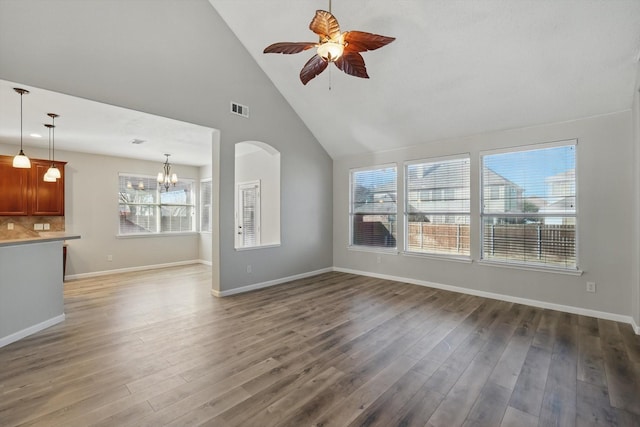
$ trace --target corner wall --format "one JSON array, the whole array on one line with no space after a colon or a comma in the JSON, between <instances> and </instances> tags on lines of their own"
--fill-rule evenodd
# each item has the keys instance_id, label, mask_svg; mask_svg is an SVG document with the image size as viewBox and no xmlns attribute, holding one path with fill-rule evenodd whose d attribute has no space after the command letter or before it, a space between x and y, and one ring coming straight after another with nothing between
<instances>
[{"instance_id":1,"label":"corner wall","mask_svg":"<svg viewBox=\"0 0 640 427\"><path fill-rule=\"evenodd\" d=\"M570 307L612 314L630 319L632 314L632 286L634 279L634 266L639 258L634 257L632 232L636 218L632 212L632 200L637 200L638 193L634 186L633 125L631 110L613 114L563 123L477 135L355 157L336 159L334 165L334 266L339 269L358 271L456 287L477 293L488 293ZM571 139L577 139L578 231L579 266L584 272L581 277L550 272L482 265L477 262L480 256L479 223L479 152L487 150ZM402 186L404 161L470 152L471 162L471 208L472 240L471 244L472 264L431 258L359 251L348 249L349 235L349 169L395 162L398 168L398 205L403 206ZM593 294L585 292L586 281L597 282L597 293ZM398 230L403 230L404 219L399 211ZM398 240L400 251L403 240L399 232Z\"/></svg>"}]
</instances>

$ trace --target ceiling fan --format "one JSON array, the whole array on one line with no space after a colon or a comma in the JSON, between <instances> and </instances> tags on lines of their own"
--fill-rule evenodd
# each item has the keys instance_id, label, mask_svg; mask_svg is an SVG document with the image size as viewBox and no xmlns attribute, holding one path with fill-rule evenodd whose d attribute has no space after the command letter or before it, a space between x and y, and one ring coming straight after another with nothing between
<instances>
[{"instance_id":1,"label":"ceiling fan","mask_svg":"<svg viewBox=\"0 0 640 427\"><path fill-rule=\"evenodd\" d=\"M341 32L337 19L330 12L318 9L309 26L312 31L319 36L319 42L283 42L275 43L265 48L263 53L295 54L316 47L316 54L305 64L300 73L300 79L304 85L327 68L328 64L332 62L342 71L350 75L362 78L369 78L363 58L359 52L378 49L392 42L395 38L359 31L353 31Z\"/></svg>"}]
</instances>

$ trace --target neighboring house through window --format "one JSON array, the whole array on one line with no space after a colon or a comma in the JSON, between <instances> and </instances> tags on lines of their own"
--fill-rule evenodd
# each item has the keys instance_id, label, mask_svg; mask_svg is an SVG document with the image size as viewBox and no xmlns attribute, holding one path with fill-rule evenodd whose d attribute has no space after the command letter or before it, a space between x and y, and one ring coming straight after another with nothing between
<instances>
[{"instance_id":1,"label":"neighboring house through window","mask_svg":"<svg viewBox=\"0 0 640 427\"><path fill-rule=\"evenodd\" d=\"M121 173L119 177L119 235L141 235L195 231L195 208L193 187L194 181L181 178L175 186L170 186L168 190L156 182L156 177L151 176Z\"/></svg>"},{"instance_id":2,"label":"neighboring house through window","mask_svg":"<svg viewBox=\"0 0 640 427\"><path fill-rule=\"evenodd\" d=\"M397 224L397 169L394 164L354 170L350 174L350 207L351 245L356 246L386 248L396 248Z\"/></svg>"},{"instance_id":3,"label":"neighboring house through window","mask_svg":"<svg viewBox=\"0 0 640 427\"><path fill-rule=\"evenodd\" d=\"M406 184L405 233L405 248L406 252L447 255L455 255L468 257L470 252L470 163L468 155L460 158L425 160L407 163L405 167Z\"/></svg>"},{"instance_id":4,"label":"neighboring house through window","mask_svg":"<svg viewBox=\"0 0 640 427\"><path fill-rule=\"evenodd\" d=\"M558 143L525 147L515 150L481 154L482 174L481 192L482 202L481 218L482 260L550 267L572 270L577 269L577 254L576 241L577 235L576 182L576 141L565 141Z\"/></svg>"}]
</instances>

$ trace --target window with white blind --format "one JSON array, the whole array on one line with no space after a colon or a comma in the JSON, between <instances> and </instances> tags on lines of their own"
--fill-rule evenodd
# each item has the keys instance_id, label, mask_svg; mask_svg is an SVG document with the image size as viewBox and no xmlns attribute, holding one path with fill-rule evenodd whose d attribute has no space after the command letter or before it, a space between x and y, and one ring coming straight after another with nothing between
<instances>
[{"instance_id":1,"label":"window with white blind","mask_svg":"<svg viewBox=\"0 0 640 427\"><path fill-rule=\"evenodd\" d=\"M168 190L157 183L156 177L143 175L129 174L119 174L119 235L141 235L195 231L195 206L193 192L193 180L181 178L175 186L170 186Z\"/></svg>"},{"instance_id":2,"label":"window with white blind","mask_svg":"<svg viewBox=\"0 0 640 427\"><path fill-rule=\"evenodd\" d=\"M387 248L396 248L397 224L397 169L395 165L387 165L350 171L350 206L351 246L357 246Z\"/></svg>"},{"instance_id":3,"label":"window with white blind","mask_svg":"<svg viewBox=\"0 0 640 427\"><path fill-rule=\"evenodd\" d=\"M212 180L210 179L200 180L200 232L211 232L212 210Z\"/></svg>"},{"instance_id":4,"label":"window with white blind","mask_svg":"<svg viewBox=\"0 0 640 427\"><path fill-rule=\"evenodd\" d=\"M485 153L481 155L482 180L481 185L482 208L481 213L482 260L557 268L568 270L577 270L577 250L576 149L576 140L521 148L509 151Z\"/></svg>"},{"instance_id":5,"label":"window with white blind","mask_svg":"<svg viewBox=\"0 0 640 427\"><path fill-rule=\"evenodd\" d=\"M415 253L462 256L470 257L470 165L469 156L457 158L426 160L407 163L405 167L405 251Z\"/></svg>"}]
</instances>

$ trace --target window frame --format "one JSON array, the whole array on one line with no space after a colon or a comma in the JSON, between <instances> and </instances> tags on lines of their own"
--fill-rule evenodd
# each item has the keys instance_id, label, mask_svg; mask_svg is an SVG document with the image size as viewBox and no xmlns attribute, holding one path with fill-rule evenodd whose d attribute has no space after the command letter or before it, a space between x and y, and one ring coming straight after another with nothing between
<instances>
[{"instance_id":1,"label":"window frame","mask_svg":"<svg viewBox=\"0 0 640 427\"><path fill-rule=\"evenodd\" d=\"M213 189L213 182L212 178L204 178L199 181L199 191L200 197L198 201L199 223L199 233L211 233L212 231L213 198L212 187ZM203 229L204 219L205 215L203 213L206 206L209 206L207 229L205 230ZM209 191L209 204L205 206L203 195L205 191Z\"/></svg>"},{"instance_id":2,"label":"window frame","mask_svg":"<svg viewBox=\"0 0 640 427\"><path fill-rule=\"evenodd\" d=\"M404 231L403 235L404 243L403 254L412 256L423 257L429 257L464 261L468 262L471 261L471 247L473 236L471 224L472 223L471 210L471 180L471 156L469 152L447 156L431 157L407 161L405 161L403 170L404 176L404 200L403 209ZM418 251L409 249L409 216L410 192L410 174L408 173L409 167L416 165L432 165L457 160L466 160L468 169L468 199L467 199L468 208L467 212L458 211L444 212L421 212L421 214L428 215L455 216L466 216L468 219L467 225L469 229L468 235L469 245L468 254L460 254L444 252L428 251ZM421 203L439 201L446 199L447 192L453 188L435 188L426 190L422 189L418 191L417 200ZM427 192L429 197L423 199L422 195ZM436 197L436 189L440 195Z\"/></svg>"},{"instance_id":3,"label":"window frame","mask_svg":"<svg viewBox=\"0 0 640 427\"><path fill-rule=\"evenodd\" d=\"M191 203L161 203L162 186L156 182L156 176L136 173L118 172L118 231L115 237L122 238L132 238L162 236L174 236L181 235L196 234L198 226L197 221L197 213L199 209L199 204L195 197L195 188L196 180L189 178L180 178L180 182L189 184L190 199L194 201ZM141 232L122 233L120 222L123 206L147 206L151 207L155 210L156 224L156 231ZM120 183L123 178L146 179L156 183L155 190L155 203L123 203L121 200L122 189ZM162 208L173 207L186 207L188 212L190 207L191 221L192 225L190 230L168 231L162 230Z\"/></svg>"},{"instance_id":4,"label":"window frame","mask_svg":"<svg viewBox=\"0 0 640 427\"><path fill-rule=\"evenodd\" d=\"M582 274L579 261L579 236L578 167L579 161L578 138L510 147L491 150L480 151L479 156L478 180L479 186L478 226L479 254L478 264L493 265L529 270L548 271L576 275ZM485 213L484 176L485 156L541 150L552 148L566 147L573 146L575 151L574 156L574 176L573 180L575 201L573 214L559 213L541 214L537 212L517 212ZM575 266L564 267L560 265L551 263L501 259L489 259L485 257L485 218L519 218L525 216L539 218L574 218L574 248Z\"/></svg>"},{"instance_id":5,"label":"window frame","mask_svg":"<svg viewBox=\"0 0 640 427\"><path fill-rule=\"evenodd\" d=\"M398 253L398 231L397 233L398 215L398 164L394 162L376 165L354 168L349 169L349 208L348 216L349 228L347 248L351 250L366 251L364 252ZM391 247L371 245L354 244L354 203L353 196L354 174L362 172L388 169L392 167L395 171L395 183L396 205L395 217L396 229L396 239L395 246Z\"/></svg>"}]
</instances>

